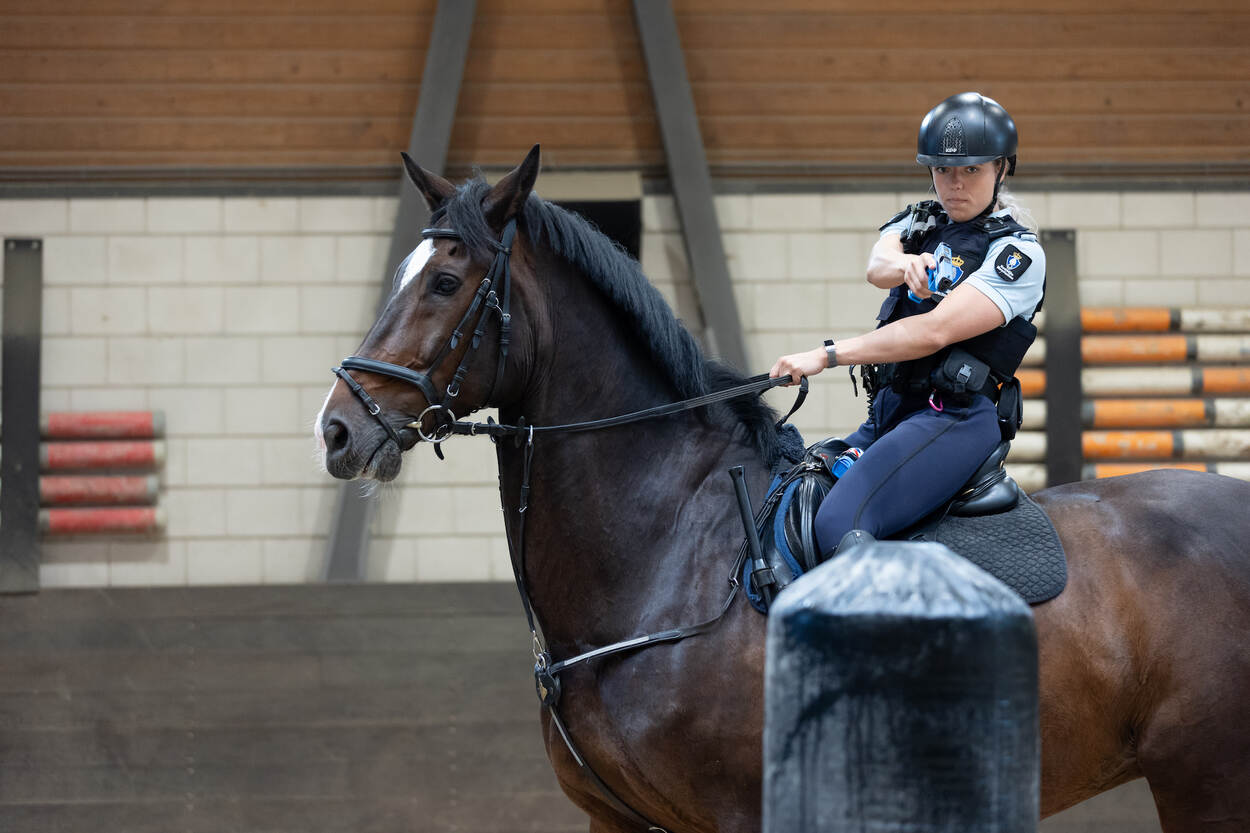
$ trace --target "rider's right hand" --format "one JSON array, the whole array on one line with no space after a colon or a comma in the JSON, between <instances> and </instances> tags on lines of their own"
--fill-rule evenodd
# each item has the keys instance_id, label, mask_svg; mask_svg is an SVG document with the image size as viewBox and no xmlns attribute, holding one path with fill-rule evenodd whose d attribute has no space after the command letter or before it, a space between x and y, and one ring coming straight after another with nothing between
<instances>
[{"instance_id":1,"label":"rider's right hand","mask_svg":"<svg viewBox=\"0 0 1250 833\"><path fill-rule=\"evenodd\" d=\"M926 299L932 295L928 283L928 270L937 268L937 261L931 253L926 252L916 255L904 255L904 260L901 265L903 274L903 280L910 292L922 299Z\"/></svg>"}]
</instances>

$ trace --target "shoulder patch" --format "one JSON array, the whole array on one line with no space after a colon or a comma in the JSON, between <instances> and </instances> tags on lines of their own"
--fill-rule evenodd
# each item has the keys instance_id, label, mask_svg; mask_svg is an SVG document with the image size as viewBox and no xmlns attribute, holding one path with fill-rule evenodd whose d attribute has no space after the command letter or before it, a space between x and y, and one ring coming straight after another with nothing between
<instances>
[{"instance_id":1,"label":"shoulder patch","mask_svg":"<svg viewBox=\"0 0 1250 833\"><path fill-rule=\"evenodd\" d=\"M1014 245L1008 244L999 254L995 262L994 271L1003 279L1010 282L1016 281L1031 265L1032 259Z\"/></svg>"}]
</instances>

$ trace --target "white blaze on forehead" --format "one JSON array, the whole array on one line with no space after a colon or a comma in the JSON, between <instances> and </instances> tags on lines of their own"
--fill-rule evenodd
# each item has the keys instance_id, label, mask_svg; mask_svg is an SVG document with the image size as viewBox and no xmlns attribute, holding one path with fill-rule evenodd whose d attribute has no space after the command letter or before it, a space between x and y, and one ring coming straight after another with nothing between
<instances>
[{"instance_id":1,"label":"white blaze on forehead","mask_svg":"<svg viewBox=\"0 0 1250 833\"><path fill-rule=\"evenodd\" d=\"M426 238L407 258L403 273L400 279L399 290L404 289L413 278L420 273L434 252L434 245L432 240Z\"/></svg>"}]
</instances>

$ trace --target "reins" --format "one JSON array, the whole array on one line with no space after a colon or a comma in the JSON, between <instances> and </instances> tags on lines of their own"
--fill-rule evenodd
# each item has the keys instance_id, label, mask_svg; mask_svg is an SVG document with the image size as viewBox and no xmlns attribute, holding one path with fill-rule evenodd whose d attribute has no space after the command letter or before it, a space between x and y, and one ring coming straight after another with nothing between
<instances>
[{"instance_id":1,"label":"reins","mask_svg":"<svg viewBox=\"0 0 1250 833\"><path fill-rule=\"evenodd\" d=\"M670 415L729 400L763 392L790 382L788 377L770 378L766 373L751 378L741 385L696 397L643 410L596 420L548 426L508 425L493 422L481 423L458 421L450 425L449 434L470 435L482 434L494 437L509 436L523 438L529 434L572 433L614 427ZM778 421L777 428L783 425L803 403L807 395L808 387L806 377L802 377L800 388L795 404L787 414Z\"/></svg>"},{"instance_id":2,"label":"reins","mask_svg":"<svg viewBox=\"0 0 1250 833\"><path fill-rule=\"evenodd\" d=\"M662 417L737 398L754 395L790 382L788 377L771 378L766 374L758 375L735 387L608 418L546 426L529 425L523 418L515 425L457 420L430 378L444 358L456 348L463 336L463 329L475 310L480 310L472 341L446 390L447 400L457 397L471 358L483 338L487 310L495 310L501 318L500 356L491 392L496 389L502 377L510 335L510 270L508 259L516 224L515 218L507 224L488 273L448 341L424 374L403 366L357 356L347 357L333 370L402 450L398 434L376 402L347 371L354 369L398 379L420 388L429 405L414 421L403 424L416 429L420 438L434 444L437 455L442 459L440 444L452 435L487 436L495 443L500 470L503 464L499 438L512 438L522 449L522 476L517 512L516 541L512 548L517 554L514 577L532 639L536 691L577 765L616 810L651 832L666 833L620 799L594 771L576 747L558 710L561 688L559 674L572 667L596 659L659 644L675 642L709 631L727 614L741 586L740 578L747 549L741 546L729 577L729 592L715 616L696 624L663 630L596 648L561 661L554 661L538 628L525 578L526 569L525 524L530 501L532 463L536 436L606 429ZM775 425L779 429L803 405L808 393L808 379L802 376L794 405ZM423 237L461 238L453 229L431 228L423 230ZM432 410L438 423L429 436L420 423Z\"/></svg>"}]
</instances>

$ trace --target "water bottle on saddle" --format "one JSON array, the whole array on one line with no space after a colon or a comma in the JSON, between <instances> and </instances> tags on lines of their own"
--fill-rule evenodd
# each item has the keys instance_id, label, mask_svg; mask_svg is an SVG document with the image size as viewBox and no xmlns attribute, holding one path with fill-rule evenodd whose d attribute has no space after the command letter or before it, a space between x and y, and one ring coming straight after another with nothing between
<instances>
[{"instance_id":1,"label":"water bottle on saddle","mask_svg":"<svg viewBox=\"0 0 1250 833\"><path fill-rule=\"evenodd\" d=\"M805 464L814 469L823 469L836 483L863 454L863 450L857 447L852 447L840 438L832 437L815 444L809 448Z\"/></svg>"},{"instance_id":2,"label":"water bottle on saddle","mask_svg":"<svg viewBox=\"0 0 1250 833\"><path fill-rule=\"evenodd\" d=\"M859 458L864 451L856 447L851 447L844 451L837 457L834 460L830 467L830 471L835 479L840 479Z\"/></svg>"}]
</instances>

